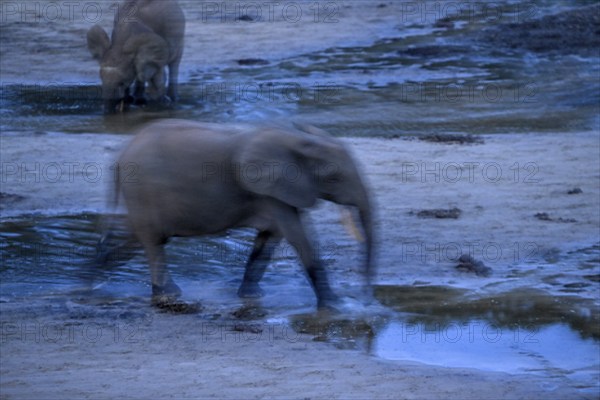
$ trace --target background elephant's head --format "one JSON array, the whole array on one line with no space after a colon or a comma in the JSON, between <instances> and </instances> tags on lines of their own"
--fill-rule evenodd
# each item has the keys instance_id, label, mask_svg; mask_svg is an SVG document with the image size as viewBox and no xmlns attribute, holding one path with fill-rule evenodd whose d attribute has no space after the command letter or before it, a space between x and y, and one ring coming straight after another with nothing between
<instances>
[{"instance_id":1,"label":"background elephant's head","mask_svg":"<svg viewBox=\"0 0 600 400\"><path fill-rule=\"evenodd\" d=\"M153 97L161 97L164 93L164 81L163 72L169 56L169 49L166 41L154 33L135 29L135 23L130 23L125 30L114 33L112 44L107 33L100 26L96 25L87 32L87 41L89 50L92 55L100 64L100 75L102 82L102 95L104 102L105 112L110 113L116 111L116 107L123 101L127 101L128 89L136 79L141 85L153 79L156 87Z\"/></svg>"},{"instance_id":2,"label":"background elephant's head","mask_svg":"<svg viewBox=\"0 0 600 400\"><path fill-rule=\"evenodd\" d=\"M268 129L253 137L237 156L240 183L246 189L258 194L270 196L297 208L312 207L318 198L353 207L357 210L366 240L366 276L370 280L373 248L373 211L369 194L356 163L342 142L313 127L302 127L308 133L297 131L284 131L277 129Z\"/></svg>"}]
</instances>

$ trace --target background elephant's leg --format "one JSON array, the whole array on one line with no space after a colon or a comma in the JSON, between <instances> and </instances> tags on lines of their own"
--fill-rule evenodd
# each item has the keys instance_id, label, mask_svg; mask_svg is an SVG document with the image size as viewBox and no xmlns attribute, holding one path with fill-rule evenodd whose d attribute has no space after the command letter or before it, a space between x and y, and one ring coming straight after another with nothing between
<instances>
[{"instance_id":1,"label":"background elephant's leg","mask_svg":"<svg viewBox=\"0 0 600 400\"><path fill-rule=\"evenodd\" d=\"M145 82L141 81L140 81L136 79L134 87L134 96L135 104L138 105L145 105L147 102L145 98Z\"/></svg>"},{"instance_id":2,"label":"background elephant's leg","mask_svg":"<svg viewBox=\"0 0 600 400\"><path fill-rule=\"evenodd\" d=\"M295 248L304 266L317 297L318 307L326 306L336 301L337 297L333 292L330 286L325 269L318 258L318 255L309 241L305 232L299 216L297 210L294 209L278 219L278 226L282 233L284 238Z\"/></svg>"},{"instance_id":3,"label":"background elephant's leg","mask_svg":"<svg viewBox=\"0 0 600 400\"><path fill-rule=\"evenodd\" d=\"M238 296L248 298L261 297L263 292L259 285L273 253L280 239L274 238L272 233L268 231L261 231L256 237L253 250L248 260L245 268L245 272L242 283L238 291Z\"/></svg>"},{"instance_id":4,"label":"background elephant's leg","mask_svg":"<svg viewBox=\"0 0 600 400\"><path fill-rule=\"evenodd\" d=\"M179 60L178 60L168 65L169 71L168 93L167 94L171 101L176 102L178 99L178 82L179 64Z\"/></svg>"},{"instance_id":5,"label":"background elephant's leg","mask_svg":"<svg viewBox=\"0 0 600 400\"><path fill-rule=\"evenodd\" d=\"M157 101L163 101L165 94L165 78L164 69L160 69L151 79L149 83L148 90L148 94L151 99Z\"/></svg>"},{"instance_id":6,"label":"background elephant's leg","mask_svg":"<svg viewBox=\"0 0 600 400\"><path fill-rule=\"evenodd\" d=\"M125 106L127 106L135 102L133 101L135 100L133 96L132 97L130 93L130 89L129 87L125 89L124 96L122 100L123 101Z\"/></svg>"},{"instance_id":7,"label":"background elephant's leg","mask_svg":"<svg viewBox=\"0 0 600 400\"><path fill-rule=\"evenodd\" d=\"M180 296L181 292L180 288L173 281L166 267L165 252L163 243L159 244L144 242L144 249L147 256L150 268L151 276L153 300L152 300L155 304L169 301Z\"/></svg>"}]
</instances>

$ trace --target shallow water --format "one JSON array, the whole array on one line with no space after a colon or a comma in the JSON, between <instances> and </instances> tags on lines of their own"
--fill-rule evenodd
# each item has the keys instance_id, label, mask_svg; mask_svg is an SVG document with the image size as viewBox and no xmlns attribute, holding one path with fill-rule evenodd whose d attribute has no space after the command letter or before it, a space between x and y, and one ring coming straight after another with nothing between
<instances>
[{"instance_id":1,"label":"shallow water","mask_svg":"<svg viewBox=\"0 0 600 400\"><path fill-rule=\"evenodd\" d=\"M583 339L565 325L557 323L539 328L533 326L502 328L483 320L472 320L467 323L452 322L447 324L424 325L401 322L391 323L376 337L375 354L385 359L394 360L414 361L427 364L512 373L530 373L548 376L556 379L557 383L566 378L574 381L579 389L592 395L598 392L599 367L597 354L600 350L598 341L590 339Z\"/></svg>"},{"instance_id":2,"label":"shallow water","mask_svg":"<svg viewBox=\"0 0 600 400\"><path fill-rule=\"evenodd\" d=\"M597 392L600 363L600 305L592 298L566 293L559 295L540 289L514 289L491 295L476 294L473 290L431 285L375 285L374 291L375 302L368 300L356 285L337 281L336 290L344 296L338 313L323 311L315 312L314 296L291 248L284 246L278 249L262 283L266 296L259 301L243 301L235 295L254 239L253 230L235 230L224 236L172 240L166 247L171 274L183 291L183 305L160 310L150 307L150 279L146 263L140 248L134 245L117 251L105 268L100 271L94 261L100 215L85 214L77 216L33 217L6 221L0 224L1 245L0 300L5 319L9 321L15 312L31 321L46 313L49 307L57 316L65 314L69 319L94 318L116 318L134 326L157 312L192 313L207 323L221 323L241 332L268 332L275 327L290 326L296 333L285 332L291 338L298 333L313 335L313 340L330 342L340 348L362 349L380 358L512 373L536 373L563 383L566 378L585 393ZM116 240L123 243L128 236L125 230L116 230Z\"/></svg>"}]
</instances>

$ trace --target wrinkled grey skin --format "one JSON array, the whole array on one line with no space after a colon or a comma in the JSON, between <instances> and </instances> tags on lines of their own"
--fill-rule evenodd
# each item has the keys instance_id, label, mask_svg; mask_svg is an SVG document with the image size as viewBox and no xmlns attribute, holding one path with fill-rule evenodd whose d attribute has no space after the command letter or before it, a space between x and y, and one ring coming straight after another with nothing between
<instances>
[{"instance_id":1,"label":"wrinkled grey skin","mask_svg":"<svg viewBox=\"0 0 600 400\"><path fill-rule=\"evenodd\" d=\"M328 282L326 273L301 221L301 210L313 206L318 198L349 206L360 219L366 246L366 278L370 282L373 239L372 209L368 193L353 159L340 141L313 127L305 128L309 133L294 128L258 127L243 128L225 125L197 123L183 120L163 120L146 125L125 149L117 163L120 178L116 180L115 204L121 191L127 207L130 227L142 245L150 265L154 303L167 302L181 294L166 268L164 246L170 237L217 234L234 227L252 227L258 230L253 250L247 263L244 278L238 293L241 297L256 297L262 294L259 284L274 249L281 239L286 239L296 250L306 270L320 306L327 306L337 300Z\"/></svg>"},{"instance_id":2,"label":"wrinkled grey skin","mask_svg":"<svg viewBox=\"0 0 600 400\"><path fill-rule=\"evenodd\" d=\"M87 33L88 48L93 57L99 61L105 113L111 113L134 100L129 93L130 86L135 82L135 100L140 102L144 101L145 84L148 83L148 97L152 100L165 100L165 66L169 68L169 83L167 95L174 102L177 98L178 70L183 51L185 24L184 15L176 0L127 0L119 5L115 15L113 31L110 41L107 33L98 25L93 26Z\"/></svg>"}]
</instances>

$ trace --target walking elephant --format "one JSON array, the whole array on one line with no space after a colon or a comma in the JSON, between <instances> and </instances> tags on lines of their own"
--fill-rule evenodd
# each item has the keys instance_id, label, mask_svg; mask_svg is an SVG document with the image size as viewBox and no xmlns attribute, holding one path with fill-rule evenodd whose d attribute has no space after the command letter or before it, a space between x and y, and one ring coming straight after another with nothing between
<instances>
[{"instance_id":1,"label":"walking elephant","mask_svg":"<svg viewBox=\"0 0 600 400\"><path fill-rule=\"evenodd\" d=\"M143 103L146 83L148 83L148 97L152 100L161 100L165 98L165 66L169 68L167 96L174 102L177 98L177 87L179 66L183 51L185 24L185 17L176 0L125 0L116 10L111 40L105 30L98 25L93 26L87 33L88 48L94 59L99 60L105 113L114 113L118 107L122 110L124 105L134 101ZM135 94L131 97L130 88L135 80Z\"/></svg>"},{"instance_id":2,"label":"walking elephant","mask_svg":"<svg viewBox=\"0 0 600 400\"><path fill-rule=\"evenodd\" d=\"M170 237L216 234L235 227L253 227L258 231L238 294L243 297L258 296L262 293L259 284L275 245L284 238L294 247L304 266L320 306L330 305L336 298L328 282L327 275L303 226L300 210L313 206L318 198L347 206L360 221L366 249L365 255L367 283L372 272L373 222L370 197L357 165L341 141L316 128L253 127L200 123L182 120L160 120L142 128L118 158L114 201L116 206L121 192L127 208L127 219L131 229L144 248L151 270L153 302L179 297L180 291L166 268L164 246Z\"/></svg>"}]
</instances>

